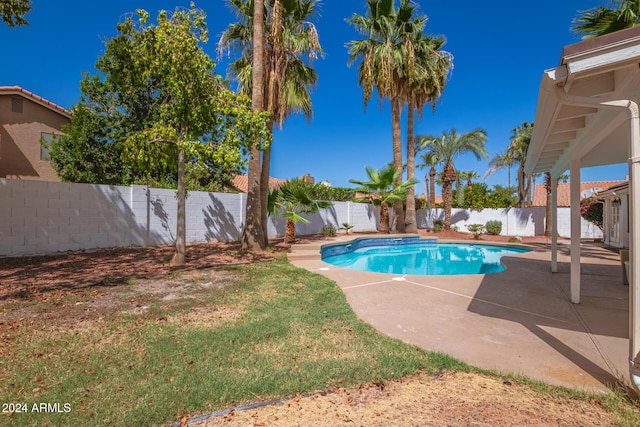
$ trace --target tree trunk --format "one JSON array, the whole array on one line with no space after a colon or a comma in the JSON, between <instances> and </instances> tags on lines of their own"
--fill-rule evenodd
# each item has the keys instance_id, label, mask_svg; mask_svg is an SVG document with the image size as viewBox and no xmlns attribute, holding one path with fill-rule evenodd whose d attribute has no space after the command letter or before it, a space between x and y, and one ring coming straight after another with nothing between
<instances>
[{"instance_id":1,"label":"tree trunk","mask_svg":"<svg viewBox=\"0 0 640 427\"><path fill-rule=\"evenodd\" d=\"M437 173L434 167L432 166L429 173L430 178L429 183L430 181L430 188L429 201L431 208L435 208L435 178Z\"/></svg>"},{"instance_id":2,"label":"tree trunk","mask_svg":"<svg viewBox=\"0 0 640 427\"><path fill-rule=\"evenodd\" d=\"M270 162L273 140L266 149L262 153L262 164L260 180L261 217L261 221L263 229L265 242L264 243L265 247L269 245L268 238L268 204L269 188ZM273 121L270 119L269 130L271 133L273 129Z\"/></svg>"},{"instance_id":3,"label":"tree trunk","mask_svg":"<svg viewBox=\"0 0 640 427\"><path fill-rule=\"evenodd\" d=\"M408 110L407 133L407 179L409 180L415 178L415 157L414 134L414 108L413 103L411 100ZM415 189L414 185L411 185L408 190L406 202L406 216L405 221L406 227L405 231L409 233L418 233L416 214L415 197Z\"/></svg>"},{"instance_id":4,"label":"tree trunk","mask_svg":"<svg viewBox=\"0 0 640 427\"><path fill-rule=\"evenodd\" d=\"M393 164L397 170L402 171L402 145L401 134L400 111L400 105L398 97L393 97L391 100L392 112L392 124L393 146ZM394 217L392 231L395 233L405 233L405 220L404 209L402 199L394 202L393 206L394 212ZM399 173L395 185L399 185L402 184L402 173Z\"/></svg>"},{"instance_id":5,"label":"tree trunk","mask_svg":"<svg viewBox=\"0 0 640 427\"><path fill-rule=\"evenodd\" d=\"M177 196L178 202L177 217L176 240L176 250L171 262L172 265L181 265L185 264L186 252L186 210L185 183L184 179L185 173L185 153L183 148L179 149L178 162L178 187Z\"/></svg>"},{"instance_id":6,"label":"tree trunk","mask_svg":"<svg viewBox=\"0 0 640 427\"><path fill-rule=\"evenodd\" d=\"M524 165L520 164L518 171L517 179L518 183L518 203L521 209L525 207L526 191L526 177L524 173Z\"/></svg>"},{"instance_id":7,"label":"tree trunk","mask_svg":"<svg viewBox=\"0 0 640 427\"><path fill-rule=\"evenodd\" d=\"M259 141L255 141L251 146L248 171L248 187L246 207L245 222L241 239L241 250L246 251L262 251L265 247L265 234L261 220L260 175L261 174ZM252 93L252 107L257 110L264 110L264 35L263 31L264 19L264 5L263 0L255 0L254 6L253 33Z\"/></svg>"},{"instance_id":8,"label":"tree trunk","mask_svg":"<svg viewBox=\"0 0 640 427\"><path fill-rule=\"evenodd\" d=\"M380 209L380 216L379 231L383 233L389 234L390 232L389 221L389 208L388 204L385 202L381 204Z\"/></svg>"},{"instance_id":9,"label":"tree trunk","mask_svg":"<svg viewBox=\"0 0 640 427\"><path fill-rule=\"evenodd\" d=\"M285 235L284 242L289 244L295 242L296 238L295 224L291 219L287 219Z\"/></svg>"},{"instance_id":10,"label":"tree trunk","mask_svg":"<svg viewBox=\"0 0 640 427\"><path fill-rule=\"evenodd\" d=\"M452 185L457 179L457 175L454 167L450 164L446 164L443 171L443 177L442 194L444 205L445 216L444 225L444 230L450 230L451 226L452 195Z\"/></svg>"}]
</instances>

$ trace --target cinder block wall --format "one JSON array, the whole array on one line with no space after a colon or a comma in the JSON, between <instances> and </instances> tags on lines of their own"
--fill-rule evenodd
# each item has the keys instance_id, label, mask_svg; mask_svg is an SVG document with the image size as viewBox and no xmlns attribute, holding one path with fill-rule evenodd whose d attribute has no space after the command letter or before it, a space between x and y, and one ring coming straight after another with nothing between
<instances>
[{"instance_id":1,"label":"cinder block wall","mask_svg":"<svg viewBox=\"0 0 640 427\"><path fill-rule=\"evenodd\" d=\"M169 245L175 243L177 214L176 190L153 189L142 186L127 187L0 179L0 256L19 256L116 247ZM239 240L244 223L246 194L189 192L186 204L186 241L190 243ZM356 231L375 230L377 222L377 209L369 205L347 202L336 202L332 207L309 218L310 224L297 223L297 233L301 235L320 233L324 225L331 224L338 228L344 221L354 225ZM268 232L271 237L284 235L285 219L275 217L269 219Z\"/></svg>"}]
</instances>

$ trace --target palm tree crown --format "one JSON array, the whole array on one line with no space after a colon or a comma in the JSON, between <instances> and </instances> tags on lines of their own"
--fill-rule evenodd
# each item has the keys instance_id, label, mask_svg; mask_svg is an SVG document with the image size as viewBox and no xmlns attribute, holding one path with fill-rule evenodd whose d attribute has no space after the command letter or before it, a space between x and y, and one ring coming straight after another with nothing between
<instances>
[{"instance_id":1,"label":"palm tree crown","mask_svg":"<svg viewBox=\"0 0 640 427\"><path fill-rule=\"evenodd\" d=\"M572 20L572 30L576 33L583 36L583 39L588 39L615 32L624 29L633 27L640 24L640 0L615 0L613 9L600 6L587 10L579 11L580 15Z\"/></svg>"},{"instance_id":2,"label":"palm tree crown","mask_svg":"<svg viewBox=\"0 0 640 427\"><path fill-rule=\"evenodd\" d=\"M448 133L443 131L442 135L437 137L433 136L421 135L416 137L416 143L420 150L425 150L427 154L434 156L439 159L439 163L444 165L442 176L442 193L445 211L445 229L450 229L451 224L452 184L457 181L457 176L453 161L460 155L466 153L472 153L478 160L487 158L485 145L487 140L486 131L482 129L476 129L467 133L459 134L454 128Z\"/></svg>"},{"instance_id":3,"label":"palm tree crown","mask_svg":"<svg viewBox=\"0 0 640 427\"><path fill-rule=\"evenodd\" d=\"M396 168L392 163L379 170L369 166L365 168L370 181L361 181L353 179L348 181L360 186L357 191L365 194L355 199L358 201L364 201L381 206L380 215L380 231L389 233L389 216L388 209L389 205L397 201L401 201L405 199L409 188L418 182L414 179L410 179L398 185L396 184L398 177L402 175L402 170Z\"/></svg>"}]
</instances>

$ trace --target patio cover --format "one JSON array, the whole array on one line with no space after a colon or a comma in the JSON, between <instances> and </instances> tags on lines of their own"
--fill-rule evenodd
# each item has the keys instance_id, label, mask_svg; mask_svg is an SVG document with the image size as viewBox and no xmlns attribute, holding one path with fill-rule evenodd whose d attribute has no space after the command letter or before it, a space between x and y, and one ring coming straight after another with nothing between
<instances>
[{"instance_id":1,"label":"patio cover","mask_svg":"<svg viewBox=\"0 0 640 427\"><path fill-rule=\"evenodd\" d=\"M525 166L525 174L550 172L552 180L552 253L551 270L557 272L557 202L556 185L559 176L569 168L571 188L571 302L580 303L580 168L585 167L624 163L628 163L630 191L630 298L630 375L637 392L640 388L640 264L640 211L635 192L640 184L640 132L638 103L640 99L640 26L567 46L563 49L560 65L543 73L538 99L534 130Z\"/></svg>"}]
</instances>

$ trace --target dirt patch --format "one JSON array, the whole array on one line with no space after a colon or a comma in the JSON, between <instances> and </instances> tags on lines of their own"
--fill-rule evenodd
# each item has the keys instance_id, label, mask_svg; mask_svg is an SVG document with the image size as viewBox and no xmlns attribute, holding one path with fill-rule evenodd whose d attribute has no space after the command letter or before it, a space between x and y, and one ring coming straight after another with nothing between
<instances>
[{"instance_id":1,"label":"dirt patch","mask_svg":"<svg viewBox=\"0 0 640 427\"><path fill-rule=\"evenodd\" d=\"M305 397L296 397L256 407L188 423L192 427L235 426L388 426L396 425L409 426L439 425L456 426L521 426L525 425L546 426L609 426L615 424L615 417L603 409L596 400L582 401L561 397L543 396L524 385L478 374L459 372L445 372L435 376L420 375L386 383L375 382L353 389L340 388Z\"/></svg>"}]
</instances>

